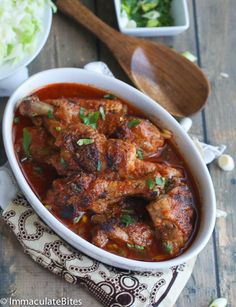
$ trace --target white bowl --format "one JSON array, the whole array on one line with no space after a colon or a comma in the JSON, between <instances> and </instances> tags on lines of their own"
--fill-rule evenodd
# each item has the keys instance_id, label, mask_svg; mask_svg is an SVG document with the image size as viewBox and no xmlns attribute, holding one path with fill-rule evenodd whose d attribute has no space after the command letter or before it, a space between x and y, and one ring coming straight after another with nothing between
<instances>
[{"instance_id":1,"label":"white bowl","mask_svg":"<svg viewBox=\"0 0 236 307\"><path fill-rule=\"evenodd\" d=\"M207 243L212 233L214 227L216 210L214 189L212 183L209 173L193 143L189 137L174 118L158 104L148 97L136 89L119 80L96 73L74 68L60 68L41 72L31 77L18 88L9 99L5 111L3 121L3 135L4 143L8 159L11 167L21 189L32 206L39 215L56 233L77 249L98 260L113 266L125 269L145 271L157 270L167 268L183 263L197 255L204 247ZM187 164L196 183L200 198L200 223L198 232L190 247L181 255L173 259L160 262L146 262L133 260L121 257L100 249L77 235L66 227L47 210L32 191L23 175L16 158L13 145L12 132L12 125L14 116L14 112L21 99L35 90L45 85L62 82L73 82L91 85L109 92L111 92L128 101L133 105L142 110L144 114L160 127L172 130L174 141Z\"/></svg>"},{"instance_id":2,"label":"white bowl","mask_svg":"<svg viewBox=\"0 0 236 307\"><path fill-rule=\"evenodd\" d=\"M129 28L124 27L122 23L121 12L121 0L114 0L119 29L122 32L129 35L146 37L144 36L173 36L181 33L185 31L189 28L189 14L186 0L173 0L171 9L172 17L173 15L175 25L166 27L157 27L149 28L145 27Z\"/></svg>"},{"instance_id":3,"label":"white bowl","mask_svg":"<svg viewBox=\"0 0 236 307\"><path fill-rule=\"evenodd\" d=\"M10 61L2 65L0 65L0 81L9 77L13 75L18 71L25 67L31 62L34 60L34 59L39 53L45 44L49 35L52 21L52 10L48 2L45 6L44 13L42 19L42 30L38 35L37 41L37 45L35 49L32 53L26 55L22 60L15 64L14 64Z\"/></svg>"}]
</instances>

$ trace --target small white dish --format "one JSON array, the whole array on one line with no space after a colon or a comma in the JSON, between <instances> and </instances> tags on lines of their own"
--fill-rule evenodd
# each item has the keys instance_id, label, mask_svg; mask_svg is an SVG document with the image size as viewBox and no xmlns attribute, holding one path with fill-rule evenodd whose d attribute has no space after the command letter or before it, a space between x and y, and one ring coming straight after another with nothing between
<instances>
[{"instance_id":1,"label":"small white dish","mask_svg":"<svg viewBox=\"0 0 236 307\"><path fill-rule=\"evenodd\" d=\"M129 35L146 37L159 36L173 36L181 33L185 31L189 28L189 14L187 4L187 0L173 0L171 10L172 15L174 19L175 25L167 27L157 27L149 28L145 27L129 28L124 27L122 22L121 11L121 0L114 0L119 29L125 34Z\"/></svg>"},{"instance_id":2,"label":"small white dish","mask_svg":"<svg viewBox=\"0 0 236 307\"><path fill-rule=\"evenodd\" d=\"M32 62L39 53L45 44L49 35L51 27L52 19L52 9L48 3L45 6L44 14L42 20L42 31L38 34L37 45L35 49L32 53L26 55L22 60L15 64L14 64L10 61L2 65L0 65L0 87L1 85L1 80L14 76L15 73L21 70L27 66L28 64Z\"/></svg>"},{"instance_id":3,"label":"small white dish","mask_svg":"<svg viewBox=\"0 0 236 307\"><path fill-rule=\"evenodd\" d=\"M215 195L213 185L208 171L200 155L191 139L174 118L163 108L150 98L131 86L115 78L102 75L102 74L75 68L59 68L41 72L31 77L26 81L13 93L8 102L4 113L3 122L3 136L4 144L9 163L21 190L39 216L61 237L74 247L91 257L105 263L119 268L138 271L153 271L172 267L183 263L198 255L205 246L210 238L214 228L216 213ZM159 262L147 262L134 260L115 255L100 248L83 239L64 225L46 209L34 193L27 182L21 170L16 157L14 149L12 133L12 125L14 117L14 113L21 99L41 87L55 83L69 83L75 83L88 84L112 93L130 102L131 105L140 109L144 115L151 119L154 123L173 132L173 141L179 152L185 161L195 183L197 191L199 194L199 226L191 246L180 255L173 259Z\"/></svg>"}]
</instances>

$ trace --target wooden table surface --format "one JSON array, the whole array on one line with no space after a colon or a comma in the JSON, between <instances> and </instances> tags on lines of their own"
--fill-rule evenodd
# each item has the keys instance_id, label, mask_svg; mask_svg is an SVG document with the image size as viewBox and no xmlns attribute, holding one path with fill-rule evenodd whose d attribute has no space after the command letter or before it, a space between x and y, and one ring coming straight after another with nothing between
<instances>
[{"instance_id":1,"label":"wooden table surface","mask_svg":"<svg viewBox=\"0 0 236 307\"><path fill-rule=\"evenodd\" d=\"M213 144L226 144L228 153L235 157L236 147L236 97L235 93L236 85L236 62L235 58L236 42L236 0L188 0L191 25L188 31L174 38L158 38L157 40L175 48L179 51L189 50L198 57L198 63L209 77L212 87L212 92L205 110L193 117L193 125L191 133L203 140ZM218 208L224 210L228 213L227 217L218 219L215 230L211 239L207 246L198 258L193 274L175 306L180 307L188 306L195 307L208 306L209 301L213 298L222 296L227 298L230 306L236 306L236 221L236 170L228 173L221 171L214 162L210 167L210 172L215 186ZM0 297L8 297L12 295L18 298L57 298L62 297L81 298L84 306L100 306L100 304L83 289L76 286L72 286L35 264L28 256L24 255L22 249L7 226L0 219ZM129 82L119 66L105 46L84 29L58 13L54 16L52 30L46 45L40 54L29 67L31 74L53 67L83 67L87 62L101 60L107 63L115 75L122 80ZM83 2L106 22L116 28L117 24L112 0L88 0ZM0 165L7 161L1 139L0 138ZM0 117L2 120L6 99L1 99L0 108ZM221 72L227 73L230 78L222 78Z\"/></svg>"}]
</instances>

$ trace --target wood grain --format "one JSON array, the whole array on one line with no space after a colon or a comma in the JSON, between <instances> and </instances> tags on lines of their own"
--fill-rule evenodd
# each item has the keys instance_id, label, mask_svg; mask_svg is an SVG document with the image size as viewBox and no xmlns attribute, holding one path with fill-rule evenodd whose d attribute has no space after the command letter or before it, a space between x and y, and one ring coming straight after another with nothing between
<instances>
[{"instance_id":1,"label":"wood grain","mask_svg":"<svg viewBox=\"0 0 236 307\"><path fill-rule=\"evenodd\" d=\"M235 34L236 4L234 0L224 1L217 0L213 1L196 1L196 9L199 33L199 42L202 65L209 76L212 84L213 94L210 99L206 112L207 138L212 144L227 144L227 152L236 158L236 125L235 123L236 111L235 86L236 82L236 63L235 59L236 41ZM215 238L217 281L217 285L218 295L228 298L229 306L235 306L236 298L236 275L235 271L236 255L236 226L235 222L236 218L236 208L235 204L236 196L236 171L230 172L222 172L216 164L211 165L210 169L216 190L217 203L218 209L225 210L228 214L227 219L219 218L216 225ZM221 78L220 72L228 73L229 78ZM212 16L220 16L217 18L212 18Z\"/></svg>"}]
</instances>

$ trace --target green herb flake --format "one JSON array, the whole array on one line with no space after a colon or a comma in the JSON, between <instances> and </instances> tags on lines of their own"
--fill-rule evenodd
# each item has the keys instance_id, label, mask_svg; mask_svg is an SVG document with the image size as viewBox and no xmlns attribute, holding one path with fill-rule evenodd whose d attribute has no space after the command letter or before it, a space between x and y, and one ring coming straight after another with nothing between
<instances>
[{"instance_id":1,"label":"green herb flake","mask_svg":"<svg viewBox=\"0 0 236 307\"><path fill-rule=\"evenodd\" d=\"M165 184L165 178L156 176L155 179L156 184L160 186L166 185Z\"/></svg>"},{"instance_id":2,"label":"green herb flake","mask_svg":"<svg viewBox=\"0 0 236 307\"><path fill-rule=\"evenodd\" d=\"M140 124L141 120L140 122L140 119L134 119L129 122L128 123L128 127L131 128L136 126Z\"/></svg>"},{"instance_id":3,"label":"green herb flake","mask_svg":"<svg viewBox=\"0 0 236 307\"><path fill-rule=\"evenodd\" d=\"M143 250L146 248L143 246L138 245L134 244L131 244L127 243L127 246L130 248L134 248L138 250Z\"/></svg>"},{"instance_id":4,"label":"green herb flake","mask_svg":"<svg viewBox=\"0 0 236 307\"><path fill-rule=\"evenodd\" d=\"M18 124L20 121L19 117L15 117L14 120L14 124Z\"/></svg>"},{"instance_id":5,"label":"green herb flake","mask_svg":"<svg viewBox=\"0 0 236 307\"><path fill-rule=\"evenodd\" d=\"M81 107L79 113L80 118L84 124L90 126L94 129L97 129L97 122L99 118L100 114L100 112L99 111L95 112L87 113L89 114L85 115L86 109Z\"/></svg>"},{"instance_id":6,"label":"green herb flake","mask_svg":"<svg viewBox=\"0 0 236 307\"><path fill-rule=\"evenodd\" d=\"M99 109L99 111L101 115L102 120L105 121L106 117L105 111L103 106L100 106Z\"/></svg>"},{"instance_id":7,"label":"green herb flake","mask_svg":"<svg viewBox=\"0 0 236 307\"><path fill-rule=\"evenodd\" d=\"M129 214L125 214L121 216L121 221L125 226L126 227L127 227L135 222L135 219L131 216Z\"/></svg>"},{"instance_id":8,"label":"green herb flake","mask_svg":"<svg viewBox=\"0 0 236 307\"><path fill-rule=\"evenodd\" d=\"M143 153L141 149L140 149L138 150L137 151L137 155L138 159L143 160Z\"/></svg>"},{"instance_id":9,"label":"green herb flake","mask_svg":"<svg viewBox=\"0 0 236 307\"><path fill-rule=\"evenodd\" d=\"M97 167L97 171L101 171L102 167L102 161L100 160L98 160Z\"/></svg>"},{"instance_id":10,"label":"green herb flake","mask_svg":"<svg viewBox=\"0 0 236 307\"><path fill-rule=\"evenodd\" d=\"M63 129L59 126L58 126L54 128L56 129L55 130L58 132L59 132Z\"/></svg>"},{"instance_id":11,"label":"green herb flake","mask_svg":"<svg viewBox=\"0 0 236 307\"><path fill-rule=\"evenodd\" d=\"M32 140L32 136L28 129L26 128L24 128L23 131L23 146L24 154L25 152L26 156L30 156L30 147Z\"/></svg>"},{"instance_id":12,"label":"green herb flake","mask_svg":"<svg viewBox=\"0 0 236 307\"><path fill-rule=\"evenodd\" d=\"M111 99L112 100L117 99L117 98L114 94L108 93L104 95L103 98L107 99Z\"/></svg>"},{"instance_id":13,"label":"green herb flake","mask_svg":"<svg viewBox=\"0 0 236 307\"><path fill-rule=\"evenodd\" d=\"M47 115L49 119L53 119L54 118L53 111L52 110L48 110L48 111Z\"/></svg>"},{"instance_id":14,"label":"green herb flake","mask_svg":"<svg viewBox=\"0 0 236 307\"><path fill-rule=\"evenodd\" d=\"M165 242L164 243L164 247L165 251L169 254L172 254L173 250L173 244L171 242L167 241Z\"/></svg>"},{"instance_id":15,"label":"green herb flake","mask_svg":"<svg viewBox=\"0 0 236 307\"><path fill-rule=\"evenodd\" d=\"M79 223L85 213L83 212L79 212L79 215L77 216L73 219L73 223L75 224Z\"/></svg>"},{"instance_id":16,"label":"green herb flake","mask_svg":"<svg viewBox=\"0 0 236 307\"><path fill-rule=\"evenodd\" d=\"M150 178L148 178L146 182L149 189L152 190L154 188L155 184L154 180L153 180Z\"/></svg>"},{"instance_id":17,"label":"green herb flake","mask_svg":"<svg viewBox=\"0 0 236 307\"><path fill-rule=\"evenodd\" d=\"M94 143L94 140L92 139L86 138L84 139L80 139L77 141L77 145L79 146L88 145Z\"/></svg>"}]
</instances>

